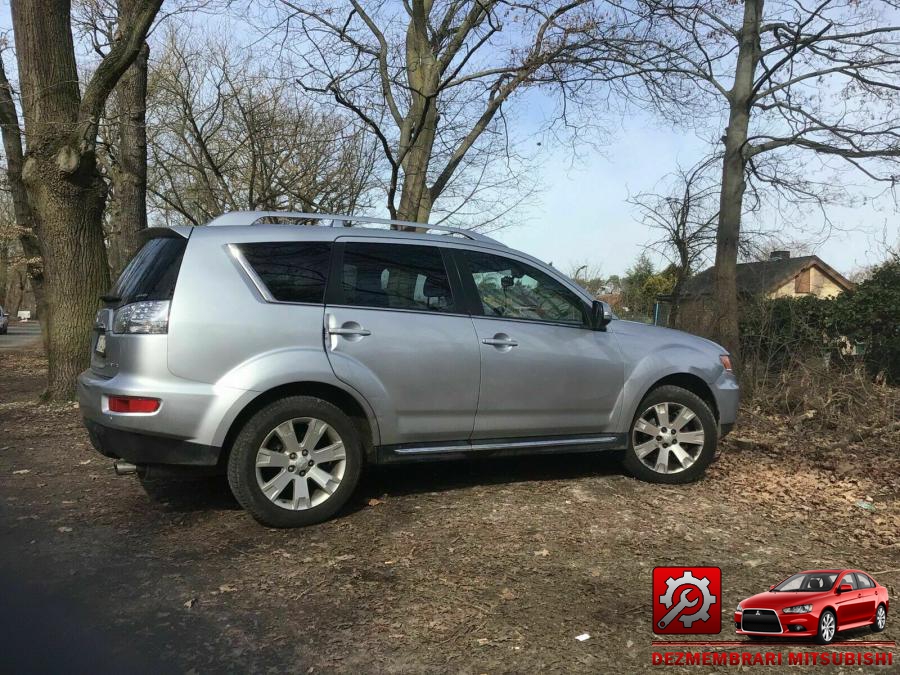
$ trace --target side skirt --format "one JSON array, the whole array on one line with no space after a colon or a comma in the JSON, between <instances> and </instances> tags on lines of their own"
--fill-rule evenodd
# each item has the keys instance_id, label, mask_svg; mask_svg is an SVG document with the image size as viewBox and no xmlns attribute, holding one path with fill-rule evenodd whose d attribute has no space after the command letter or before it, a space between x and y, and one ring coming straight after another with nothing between
<instances>
[{"instance_id":1,"label":"side skirt","mask_svg":"<svg viewBox=\"0 0 900 675\"><path fill-rule=\"evenodd\" d=\"M497 457L541 454L591 452L626 449L627 445L627 433L611 433L585 436L491 439L472 441L441 442L426 444L403 444L379 446L376 450L377 463L381 464L473 458Z\"/></svg>"}]
</instances>

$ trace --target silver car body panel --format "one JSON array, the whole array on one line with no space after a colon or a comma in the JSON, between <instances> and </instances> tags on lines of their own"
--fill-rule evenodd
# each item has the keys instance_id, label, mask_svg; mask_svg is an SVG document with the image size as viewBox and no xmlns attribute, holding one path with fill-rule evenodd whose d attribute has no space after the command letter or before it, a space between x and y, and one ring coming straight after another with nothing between
<instances>
[{"instance_id":1,"label":"silver car body panel","mask_svg":"<svg viewBox=\"0 0 900 675\"><path fill-rule=\"evenodd\" d=\"M736 379L721 366L722 348L707 340L676 331L613 319L604 332L561 325L456 314L275 301L232 245L253 242L332 241L348 238L482 250L528 262L554 277L590 305L591 295L551 266L484 237L468 239L454 235L391 230L270 224L249 226L172 228L188 240L170 307L168 335L118 335L111 332L112 311L101 312L98 331L106 334L106 358L93 353L91 368L79 377L78 397L86 420L121 430L180 439L221 448L239 415L258 397L280 386L310 383L337 388L357 401L369 420L373 446L431 446L490 443L492 439L579 436L602 439L624 438L640 400L657 381L670 375L691 375L706 383L714 397L721 425L734 422L738 397ZM110 394L157 397L163 402L154 415L110 413L104 402ZM508 350L481 343L501 332L517 339L519 345ZM359 327L370 332L364 336L328 334L327 328Z\"/></svg>"}]
</instances>

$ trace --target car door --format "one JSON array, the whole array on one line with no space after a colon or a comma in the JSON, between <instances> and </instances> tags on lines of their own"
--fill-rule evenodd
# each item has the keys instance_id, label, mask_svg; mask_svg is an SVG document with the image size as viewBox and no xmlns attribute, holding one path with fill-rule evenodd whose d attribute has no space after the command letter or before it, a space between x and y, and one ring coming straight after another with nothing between
<instances>
[{"instance_id":1,"label":"car door","mask_svg":"<svg viewBox=\"0 0 900 675\"><path fill-rule=\"evenodd\" d=\"M873 581L865 574L858 572L854 574L857 582L859 598L858 605L858 611L856 621L870 621L874 619L877 601L877 590Z\"/></svg>"},{"instance_id":2,"label":"car door","mask_svg":"<svg viewBox=\"0 0 900 675\"><path fill-rule=\"evenodd\" d=\"M481 384L473 439L556 436L587 434L609 430L612 414L623 385L623 368L614 335L589 328L589 309L587 301L550 273L519 257L479 250L455 249L454 253L470 303L481 356Z\"/></svg>"},{"instance_id":3,"label":"car door","mask_svg":"<svg viewBox=\"0 0 900 675\"><path fill-rule=\"evenodd\" d=\"M859 605L861 596L854 573L847 573L838 582L835 588L839 589L841 585L848 584L852 587L852 590L840 593L836 596L835 603L837 607L838 628L860 621L858 617L860 612Z\"/></svg>"},{"instance_id":4,"label":"car door","mask_svg":"<svg viewBox=\"0 0 900 675\"><path fill-rule=\"evenodd\" d=\"M441 247L401 241L388 242L354 237L338 238L326 301L325 326L326 350L336 376L363 394L377 415L382 445L411 444L469 439L474 422L480 377L480 357L474 329L457 290L453 290Z\"/></svg>"}]
</instances>

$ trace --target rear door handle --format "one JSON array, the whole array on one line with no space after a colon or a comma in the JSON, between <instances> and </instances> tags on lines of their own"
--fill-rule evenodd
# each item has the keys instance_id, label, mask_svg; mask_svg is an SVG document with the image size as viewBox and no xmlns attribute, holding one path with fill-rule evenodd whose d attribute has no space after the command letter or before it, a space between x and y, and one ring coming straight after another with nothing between
<instances>
[{"instance_id":1,"label":"rear door handle","mask_svg":"<svg viewBox=\"0 0 900 675\"><path fill-rule=\"evenodd\" d=\"M518 341L503 333L499 333L490 338L481 339L483 344L502 348L504 347L509 348L518 346Z\"/></svg>"},{"instance_id":2,"label":"rear door handle","mask_svg":"<svg viewBox=\"0 0 900 675\"><path fill-rule=\"evenodd\" d=\"M372 331L361 327L360 328L346 327L338 327L336 328L328 328L329 334L343 336L370 336Z\"/></svg>"}]
</instances>

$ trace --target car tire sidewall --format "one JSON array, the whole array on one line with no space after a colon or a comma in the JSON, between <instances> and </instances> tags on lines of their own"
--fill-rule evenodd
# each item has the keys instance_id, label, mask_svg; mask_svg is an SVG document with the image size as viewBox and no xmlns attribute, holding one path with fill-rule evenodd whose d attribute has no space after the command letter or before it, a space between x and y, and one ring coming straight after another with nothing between
<instances>
[{"instance_id":1,"label":"car tire sidewall","mask_svg":"<svg viewBox=\"0 0 900 675\"><path fill-rule=\"evenodd\" d=\"M294 396L269 404L251 417L236 437L228 460L228 480L235 498L256 520L267 526L283 528L299 527L324 521L335 515L347 502L358 484L364 461L362 446L356 426L348 416L331 403L314 397ZM334 428L343 441L346 457L345 470L339 486L331 496L321 504L304 510L292 511L276 505L265 496L256 481L256 454L268 434L278 425L290 419L308 417L321 419Z\"/></svg>"},{"instance_id":2,"label":"car tire sidewall","mask_svg":"<svg viewBox=\"0 0 900 675\"><path fill-rule=\"evenodd\" d=\"M634 477L651 483L680 484L694 482L700 478L714 458L718 441L718 428L715 418L708 405L697 395L683 388L672 385L665 385L654 389L644 397L635 412L628 430L628 443L623 462L625 468ZM686 406L694 412L700 421L705 434L704 445L696 461L687 470L670 474L661 474L644 465L635 453L633 442L633 428L639 416L653 404L671 402Z\"/></svg>"},{"instance_id":3,"label":"car tire sidewall","mask_svg":"<svg viewBox=\"0 0 900 675\"><path fill-rule=\"evenodd\" d=\"M876 618L871 626L872 632L881 632L885 630L887 626L887 608L883 603L879 603L878 607L876 609ZM882 627L878 627L877 616L878 611L883 608L885 612L885 625Z\"/></svg>"},{"instance_id":4,"label":"car tire sidewall","mask_svg":"<svg viewBox=\"0 0 900 675\"><path fill-rule=\"evenodd\" d=\"M819 618L817 634L815 639L818 644L825 645L829 644L834 641L837 635L837 626L836 615L830 610L824 610ZM830 640L825 640L822 634L822 626L825 616L831 614L835 624L835 630Z\"/></svg>"}]
</instances>

